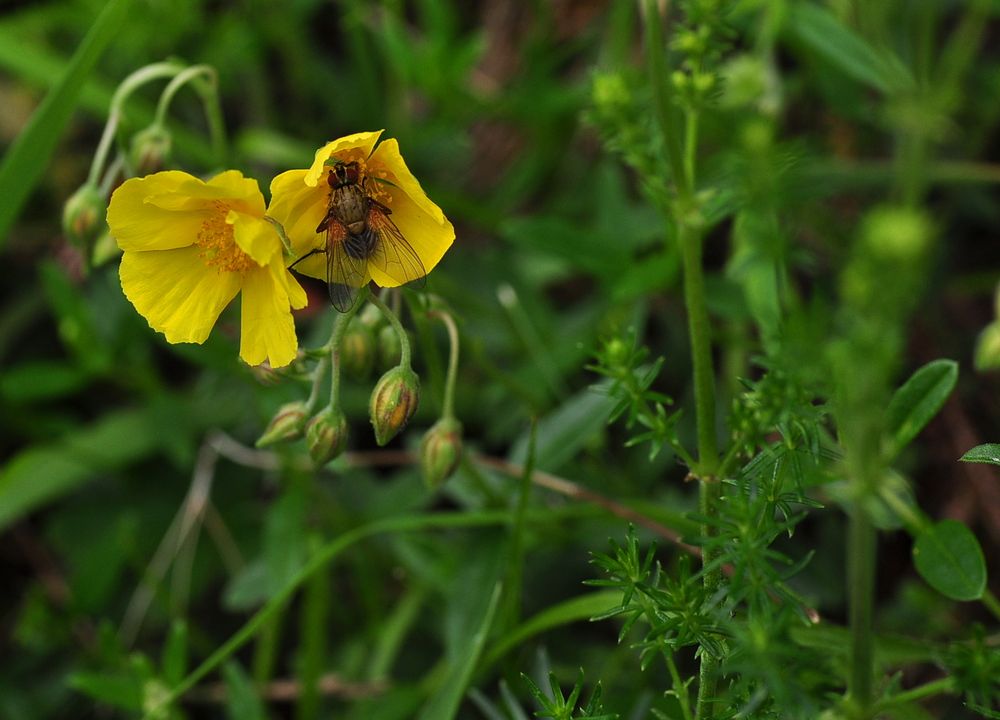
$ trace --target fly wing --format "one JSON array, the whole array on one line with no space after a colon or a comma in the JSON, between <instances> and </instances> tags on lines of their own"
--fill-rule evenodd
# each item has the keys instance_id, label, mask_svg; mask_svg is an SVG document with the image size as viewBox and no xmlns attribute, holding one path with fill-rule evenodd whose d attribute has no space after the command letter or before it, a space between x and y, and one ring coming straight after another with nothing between
<instances>
[{"instance_id":1,"label":"fly wing","mask_svg":"<svg viewBox=\"0 0 1000 720\"><path fill-rule=\"evenodd\" d=\"M357 301L360 289L368 284L370 279L365 259L347 252L346 244L349 239L346 228L339 222L331 221L326 228L327 236L326 256L327 264L327 286L331 303L340 312L344 313L350 311Z\"/></svg>"},{"instance_id":2,"label":"fly wing","mask_svg":"<svg viewBox=\"0 0 1000 720\"><path fill-rule=\"evenodd\" d=\"M385 211L378 204L373 204L369 210L367 221L368 227L376 232L378 239L367 261L400 285L413 282L421 288L425 281L426 271L418 255Z\"/></svg>"}]
</instances>

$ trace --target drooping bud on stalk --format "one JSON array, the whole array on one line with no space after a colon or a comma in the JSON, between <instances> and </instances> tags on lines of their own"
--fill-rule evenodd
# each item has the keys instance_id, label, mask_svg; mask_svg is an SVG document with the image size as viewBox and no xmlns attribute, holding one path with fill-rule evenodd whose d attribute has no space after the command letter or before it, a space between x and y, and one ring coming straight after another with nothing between
<instances>
[{"instance_id":1,"label":"drooping bud on stalk","mask_svg":"<svg viewBox=\"0 0 1000 720\"><path fill-rule=\"evenodd\" d=\"M286 441L293 440L301 436L307 417L307 408L304 402L299 401L283 405L273 417L264 432L255 443L257 447L264 447Z\"/></svg>"},{"instance_id":2,"label":"drooping bud on stalk","mask_svg":"<svg viewBox=\"0 0 1000 720\"><path fill-rule=\"evenodd\" d=\"M348 435L348 425L344 413L338 408L328 408L324 410L309 420L306 426L306 443L311 457L318 467L324 465L341 454L346 447Z\"/></svg>"},{"instance_id":3,"label":"drooping bud on stalk","mask_svg":"<svg viewBox=\"0 0 1000 720\"><path fill-rule=\"evenodd\" d=\"M163 126L154 124L135 134L132 139L129 155L129 161L137 176L142 176L156 172L163 168L171 150L171 135Z\"/></svg>"},{"instance_id":4,"label":"drooping bud on stalk","mask_svg":"<svg viewBox=\"0 0 1000 720\"><path fill-rule=\"evenodd\" d=\"M426 432L421 441L420 450L420 466L425 483L430 489L435 489L445 482L456 470L461 458L462 450L462 425L454 418L442 418Z\"/></svg>"},{"instance_id":5,"label":"drooping bud on stalk","mask_svg":"<svg viewBox=\"0 0 1000 720\"><path fill-rule=\"evenodd\" d=\"M340 346L340 361L342 369L348 377L360 381L366 380L374 367L376 352L376 343L374 335L369 326L358 321L352 321L342 339Z\"/></svg>"},{"instance_id":6,"label":"drooping bud on stalk","mask_svg":"<svg viewBox=\"0 0 1000 720\"><path fill-rule=\"evenodd\" d=\"M383 375L376 384L370 399L370 416L378 445L383 446L404 428L417 409L419 398L419 379L410 367L397 366Z\"/></svg>"},{"instance_id":7,"label":"drooping bud on stalk","mask_svg":"<svg viewBox=\"0 0 1000 720\"><path fill-rule=\"evenodd\" d=\"M96 186L88 183L80 187L64 204L62 221L64 233L71 243L81 249L88 258L94 242L105 228L104 218L108 205Z\"/></svg>"}]
</instances>

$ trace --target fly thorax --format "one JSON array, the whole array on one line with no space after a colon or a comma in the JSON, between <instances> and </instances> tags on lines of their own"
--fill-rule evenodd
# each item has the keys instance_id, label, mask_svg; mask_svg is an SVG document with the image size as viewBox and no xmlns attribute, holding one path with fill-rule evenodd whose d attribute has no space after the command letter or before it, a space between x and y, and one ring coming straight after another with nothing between
<instances>
[{"instance_id":1,"label":"fly thorax","mask_svg":"<svg viewBox=\"0 0 1000 720\"><path fill-rule=\"evenodd\" d=\"M336 220L345 226L350 232L355 234L365 229L368 206L368 200L361 186L356 184L352 184L332 189L331 194L330 206Z\"/></svg>"}]
</instances>

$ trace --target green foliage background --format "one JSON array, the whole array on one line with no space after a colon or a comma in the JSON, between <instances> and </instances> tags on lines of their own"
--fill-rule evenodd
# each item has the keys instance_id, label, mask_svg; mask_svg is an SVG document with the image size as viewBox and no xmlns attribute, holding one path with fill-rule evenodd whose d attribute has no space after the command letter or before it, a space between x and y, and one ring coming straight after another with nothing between
<instances>
[{"instance_id":1,"label":"green foliage background","mask_svg":"<svg viewBox=\"0 0 1000 720\"><path fill-rule=\"evenodd\" d=\"M662 179L663 148L643 56L640 9L632 2L402 2L76 0L5 5L0 15L0 222L3 282L0 286L0 569L0 718L139 717L231 638L240 639L174 708L148 717L516 718L536 707L522 670L545 688L550 668L565 689L586 669L586 698L600 678L604 706L628 718L679 712L664 666L639 672L638 629L619 645L616 621L586 622L621 602L621 593L582 584L602 574L588 562L635 523L641 546L659 539L658 562L678 574L681 553L650 526L662 526L698 543L697 497L674 450L695 445L694 405L677 227ZM921 410L917 430L945 403L918 438L888 409L895 469L877 481L897 484L904 509L915 499L930 519L960 519L979 538L989 576L1000 572L1000 483L989 465L958 465L963 452L1000 436L996 348L976 337L999 318L992 296L1000 278L998 120L1000 4L985 2L822 3L750 0L730 6L705 66L717 83L704 96L698 165L721 438L738 435L750 450L775 439L738 434L768 414L783 436L823 438L825 460L805 481L815 507L793 534L771 538L792 563L808 560L788 591L824 618L816 628L782 616L760 657L736 659L729 670L753 680L790 716L810 717L787 688L809 688L812 703L847 682L845 491L838 484L836 438L865 433L868 407L889 401L866 387L867 365L892 388L936 357L958 360L958 387ZM226 314L205 346L167 345L122 298L114 260L84 276L79 254L60 234L62 204L84 180L116 85L135 68L170 57L215 66L230 141L225 164L267 182L282 169L307 166L320 143L355 131L387 128L426 190L457 226L457 242L427 283L455 311L463 342L456 411L465 426L466 461L443 489L428 491L414 466L375 448L366 416L371 380L344 382L353 454L317 474L308 469L301 443L273 455L246 451L279 406L304 394L296 382L265 383L235 357L239 315ZM912 565L906 511L880 505L871 512L881 530L875 594L876 666L906 689L939 678L946 654L972 651L979 621L996 670L997 619L978 604L956 604L930 588ZM418 314L408 318L423 386L421 409L394 450L413 450L440 412L447 347L442 329ZM890 251L872 265L852 247L855 236L909 238L879 207L904 202L917 206L936 239L914 284ZM217 170L196 96L187 90L174 102L172 166L205 175ZM902 705L898 717L961 717L974 677L927 703ZM333 316L316 284L310 306L296 321L304 345L323 343ZM845 305L896 315L889 330L872 338L844 327ZM145 89L127 105L123 137L148 125L158 95ZM819 650L830 677L781 678L780 669ZM576 484L569 494L525 483L525 464ZM826 349L838 337L848 346L838 377L828 377ZM683 412L669 427L655 423L663 393ZM824 414L830 400L858 423L833 429ZM615 338L637 354L625 366L607 353ZM191 526L180 544L160 543L174 521ZM684 676L698 672L690 647L675 655ZM752 394L748 425L729 406ZM299 682L291 698L275 695L283 678ZM918 398L934 396L934 378L925 377ZM938 534L923 540L938 551L949 543Z\"/></svg>"}]
</instances>

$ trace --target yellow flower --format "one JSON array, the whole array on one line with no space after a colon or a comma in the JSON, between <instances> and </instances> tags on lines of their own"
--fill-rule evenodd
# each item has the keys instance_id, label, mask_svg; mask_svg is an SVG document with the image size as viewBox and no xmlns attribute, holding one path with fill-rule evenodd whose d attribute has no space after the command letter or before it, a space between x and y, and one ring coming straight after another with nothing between
<instances>
[{"instance_id":1,"label":"yellow flower","mask_svg":"<svg viewBox=\"0 0 1000 720\"><path fill-rule=\"evenodd\" d=\"M240 357L251 366L268 360L273 367L287 365L296 356L297 342L291 308L303 308L307 301L304 291L285 267L281 241L274 227L264 218L265 204L256 181L230 169L205 182L181 171L167 171L126 181L112 195L107 214L109 227L123 253L119 275L124 293L153 329L163 333L169 343L203 343L223 309L242 290Z\"/></svg>"},{"instance_id":2,"label":"yellow flower","mask_svg":"<svg viewBox=\"0 0 1000 720\"><path fill-rule=\"evenodd\" d=\"M300 258L315 250L325 251L326 233L316 231L329 209L331 188L326 179L332 170L331 161L358 163L367 196L390 211L389 219L394 223L421 263L424 272L431 272L455 239L454 228L437 205L430 200L404 162L395 139L389 139L377 144L381 131L353 134L328 143L318 150L310 168L286 171L271 182L271 202L267 213L282 224L292 245L294 255ZM395 287L413 279L413 273L403 269L382 266L373 258L367 262L368 277L381 287ZM326 257L318 253L296 264L294 270L326 281Z\"/></svg>"}]
</instances>

